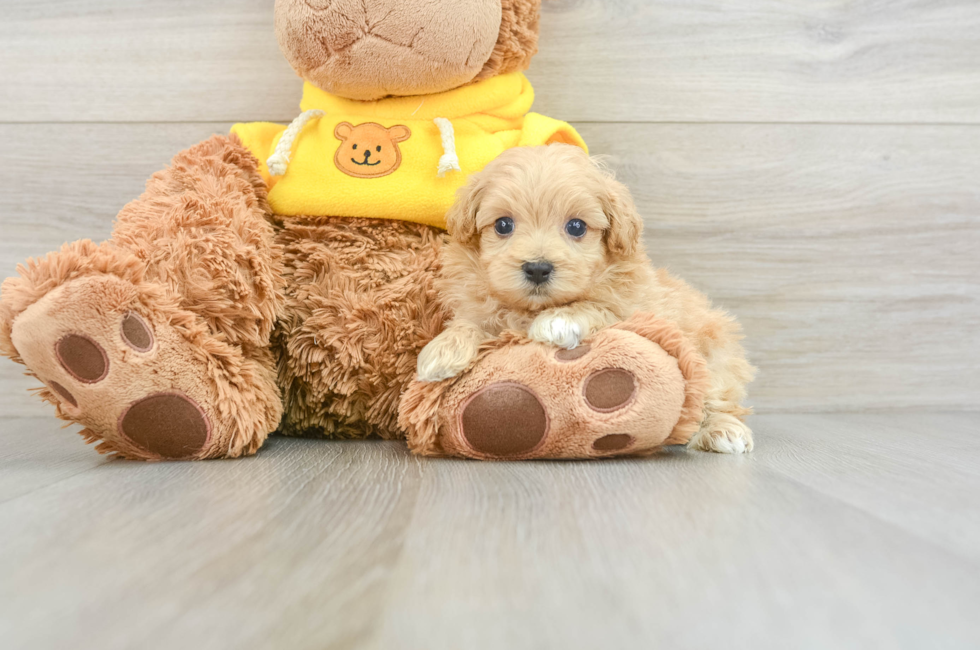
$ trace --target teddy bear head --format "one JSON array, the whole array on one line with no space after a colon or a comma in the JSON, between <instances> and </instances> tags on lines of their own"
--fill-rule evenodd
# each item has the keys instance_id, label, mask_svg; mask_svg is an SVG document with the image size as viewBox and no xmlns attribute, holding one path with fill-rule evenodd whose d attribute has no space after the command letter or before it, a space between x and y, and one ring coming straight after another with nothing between
<instances>
[{"instance_id":1,"label":"teddy bear head","mask_svg":"<svg viewBox=\"0 0 980 650\"><path fill-rule=\"evenodd\" d=\"M275 11L276 33L281 48L292 67L307 81L329 93L354 100L374 100L389 96L407 96L444 92L471 82L526 69L537 48L540 0L276 0Z\"/></svg>"}]
</instances>

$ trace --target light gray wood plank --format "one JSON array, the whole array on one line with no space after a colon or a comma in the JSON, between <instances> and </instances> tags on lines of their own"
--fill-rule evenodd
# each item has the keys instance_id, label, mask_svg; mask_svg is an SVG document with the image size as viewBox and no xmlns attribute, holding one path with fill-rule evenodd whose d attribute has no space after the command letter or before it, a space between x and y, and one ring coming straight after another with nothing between
<instances>
[{"instance_id":1,"label":"light gray wood plank","mask_svg":"<svg viewBox=\"0 0 980 650\"><path fill-rule=\"evenodd\" d=\"M75 433L80 427L62 427L62 423L50 416L37 418L15 418L3 417L0 421L0 466L0 503L4 502L69 478L106 463L105 457L100 456Z\"/></svg>"},{"instance_id":2,"label":"light gray wood plank","mask_svg":"<svg viewBox=\"0 0 980 650\"><path fill-rule=\"evenodd\" d=\"M254 459L197 463L104 462L0 504L0 635L11 648L301 648L470 649L689 648L974 648L980 641L976 607L980 600L980 516L976 485L980 461L974 413L756 415L757 452L738 458L672 449L655 458L623 461L498 463L413 459L400 443L274 440ZM39 479L44 479L43 457L53 464L74 460L77 449L65 437L36 438ZM19 462L16 454L0 451L0 477Z\"/></svg>"},{"instance_id":3,"label":"light gray wood plank","mask_svg":"<svg viewBox=\"0 0 980 650\"><path fill-rule=\"evenodd\" d=\"M540 52L529 73L539 97L536 109L570 121L775 122L843 122L978 123L980 98L980 41L975 37L980 25L980 6L972 0L902 0L897 2L774 0L718 0L702 2L680 2L669 0L568 0L544 4Z\"/></svg>"},{"instance_id":4,"label":"light gray wood plank","mask_svg":"<svg viewBox=\"0 0 980 650\"><path fill-rule=\"evenodd\" d=\"M980 430L976 414L941 412L908 412L890 415L857 413L846 414L761 416L752 419L760 442L760 453L753 459L768 470L874 516L907 532L924 538L980 565Z\"/></svg>"},{"instance_id":5,"label":"light gray wood plank","mask_svg":"<svg viewBox=\"0 0 980 650\"><path fill-rule=\"evenodd\" d=\"M0 505L0 631L6 648L30 648L336 648L361 646L372 633L391 567L397 559L418 489L421 465L397 443L374 442L348 443L275 439L255 458L225 462L153 464L113 461ZM56 460L61 449L53 444L47 454Z\"/></svg>"},{"instance_id":6,"label":"light gray wood plank","mask_svg":"<svg viewBox=\"0 0 980 650\"><path fill-rule=\"evenodd\" d=\"M610 154L622 180L631 187L645 220L647 249L656 265L668 267L737 315L745 326L747 350L762 372L750 389L750 399L761 411L980 406L980 258L980 153L980 129L972 127L934 127L791 125L590 125L580 129L596 153Z\"/></svg>"},{"instance_id":7,"label":"light gray wood plank","mask_svg":"<svg viewBox=\"0 0 980 650\"><path fill-rule=\"evenodd\" d=\"M977 566L844 503L766 470L764 436L758 454L743 458L676 452L656 459L607 463L487 464L445 461L426 473L413 522L388 597L383 632L376 647L432 650L446 648L755 648L970 647L980 640L971 605L980 602ZM934 499L951 496L942 486L932 491ZM422 627L418 622L439 620L444 624Z\"/></svg>"},{"instance_id":8,"label":"light gray wood plank","mask_svg":"<svg viewBox=\"0 0 980 650\"><path fill-rule=\"evenodd\" d=\"M656 264L669 267L737 315L745 326L751 359L763 370L749 393L759 411L900 408L916 406L977 408L980 403L980 266L980 152L980 128L944 126L676 125L580 124L595 153L608 154L621 179L632 188L647 225L647 248ZM92 125L0 125L0 136L9 146L0 151L0 181L8 190L0 198L4 237L0 244L0 270L5 277L27 256L43 254L74 238L108 236L115 211L140 192L146 177L178 150L228 127L216 124ZM48 409L22 394L29 383L13 363L0 363L0 412L9 415L41 415Z\"/></svg>"},{"instance_id":9,"label":"light gray wood plank","mask_svg":"<svg viewBox=\"0 0 980 650\"><path fill-rule=\"evenodd\" d=\"M6 189L0 197L0 220L4 236L0 242L0 269L6 277L13 272L16 264L31 256L39 256L56 249L64 242L86 238L101 242L110 235L115 216L124 205L141 194L150 175L166 166L176 153L216 133L228 133L231 124L47 124L43 125L0 125L0 137L5 137L9 146L0 151L0 185Z\"/></svg>"},{"instance_id":10,"label":"light gray wood plank","mask_svg":"<svg viewBox=\"0 0 980 650\"><path fill-rule=\"evenodd\" d=\"M980 7L971 0L907 0L886 3L851 0L818 3L771 0L732 0L709 2L675 2L667 0L549 0L543 7L541 50L529 73L538 90L538 109L559 118L578 121L929 122L977 123L980 100L980 39ZM289 120L296 115L300 83L279 53L273 31L272 1L266 0L209 1L65 0L41 3L30 0L7 0L0 29L0 121L190 121Z\"/></svg>"},{"instance_id":11,"label":"light gray wood plank","mask_svg":"<svg viewBox=\"0 0 980 650\"><path fill-rule=\"evenodd\" d=\"M223 121L291 119L296 113L302 84L280 53L273 31L273 3L269 0L213 0L205 3L192 0L61 0L40 3L32 0L9 0L4 3L4 18L0 25L0 97L0 122L157 121Z\"/></svg>"}]
</instances>

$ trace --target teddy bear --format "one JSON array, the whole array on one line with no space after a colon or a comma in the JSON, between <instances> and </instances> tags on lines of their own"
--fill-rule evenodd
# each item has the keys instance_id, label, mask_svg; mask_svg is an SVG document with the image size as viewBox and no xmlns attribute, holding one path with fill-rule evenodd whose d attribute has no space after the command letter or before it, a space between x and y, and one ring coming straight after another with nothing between
<instances>
[{"instance_id":1,"label":"teddy bear","mask_svg":"<svg viewBox=\"0 0 980 650\"><path fill-rule=\"evenodd\" d=\"M706 381L703 361L671 324L644 313L602 332L576 350L559 350L510 334L487 344L473 369L452 381L426 384L414 380L417 355L450 318L434 287L447 212L465 179L509 147L562 143L586 147L571 125L530 112L534 92L523 73L537 49L540 0L276 0L275 31L284 55L305 82L299 116L290 124L246 123L191 147L148 180L144 194L121 209L109 241L74 241L40 259L30 259L3 283L0 305L0 350L43 384L38 394L54 406L58 417L83 426L81 434L101 452L138 460L179 460L239 457L255 453L270 434L405 440L419 454L481 458L585 458L648 453L664 444L685 442L698 427Z\"/></svg>"}]
</instances>

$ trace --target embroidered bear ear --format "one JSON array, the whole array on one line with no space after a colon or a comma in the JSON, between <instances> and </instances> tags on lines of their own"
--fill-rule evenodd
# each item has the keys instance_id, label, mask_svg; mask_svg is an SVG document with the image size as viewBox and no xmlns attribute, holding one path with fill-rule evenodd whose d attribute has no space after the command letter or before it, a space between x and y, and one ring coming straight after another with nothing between
<instances>
[{"instance_id":1,"label":"embroidered bear ear","mask_svg":"<svg viewBox=\"0 0 980 650\"><path fill-rule=\"evenodd\" d=\"M336 138L343 141L349 138L354 128L352 124L348 122L340 122L335 128L334 134Z\"/></svg>"},{"instance_id":2,"label":"embroidered bear ear","mask_svg":"<svg viewBox=\"0 0 980 650\"><path fill-rule=\"evenodd\" d=\"M396 125L387 130L392 142L397 143L408 140L411 136L411 131L408 126L400 125Z\"/></svg>"}]
</instances>

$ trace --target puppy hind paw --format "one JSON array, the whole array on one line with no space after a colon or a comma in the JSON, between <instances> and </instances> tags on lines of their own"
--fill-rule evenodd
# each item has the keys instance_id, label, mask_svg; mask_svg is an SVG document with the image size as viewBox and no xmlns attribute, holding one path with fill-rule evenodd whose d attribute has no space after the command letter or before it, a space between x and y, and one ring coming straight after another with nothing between
<instances>
[{"instance_id":1,"label":"puppy hind paw","mask_svg":"<svg viewBox=\"0 0 980 650\"><path fill-rule=\"evenodd\" d=\"M754 448L754 444L751 430L747 425L732 415L715 413L711 415L702 427L692 438L688 445L691 448L703 451L728 454L739 454L751 452Z\"/></svg>"}]
</instances>

